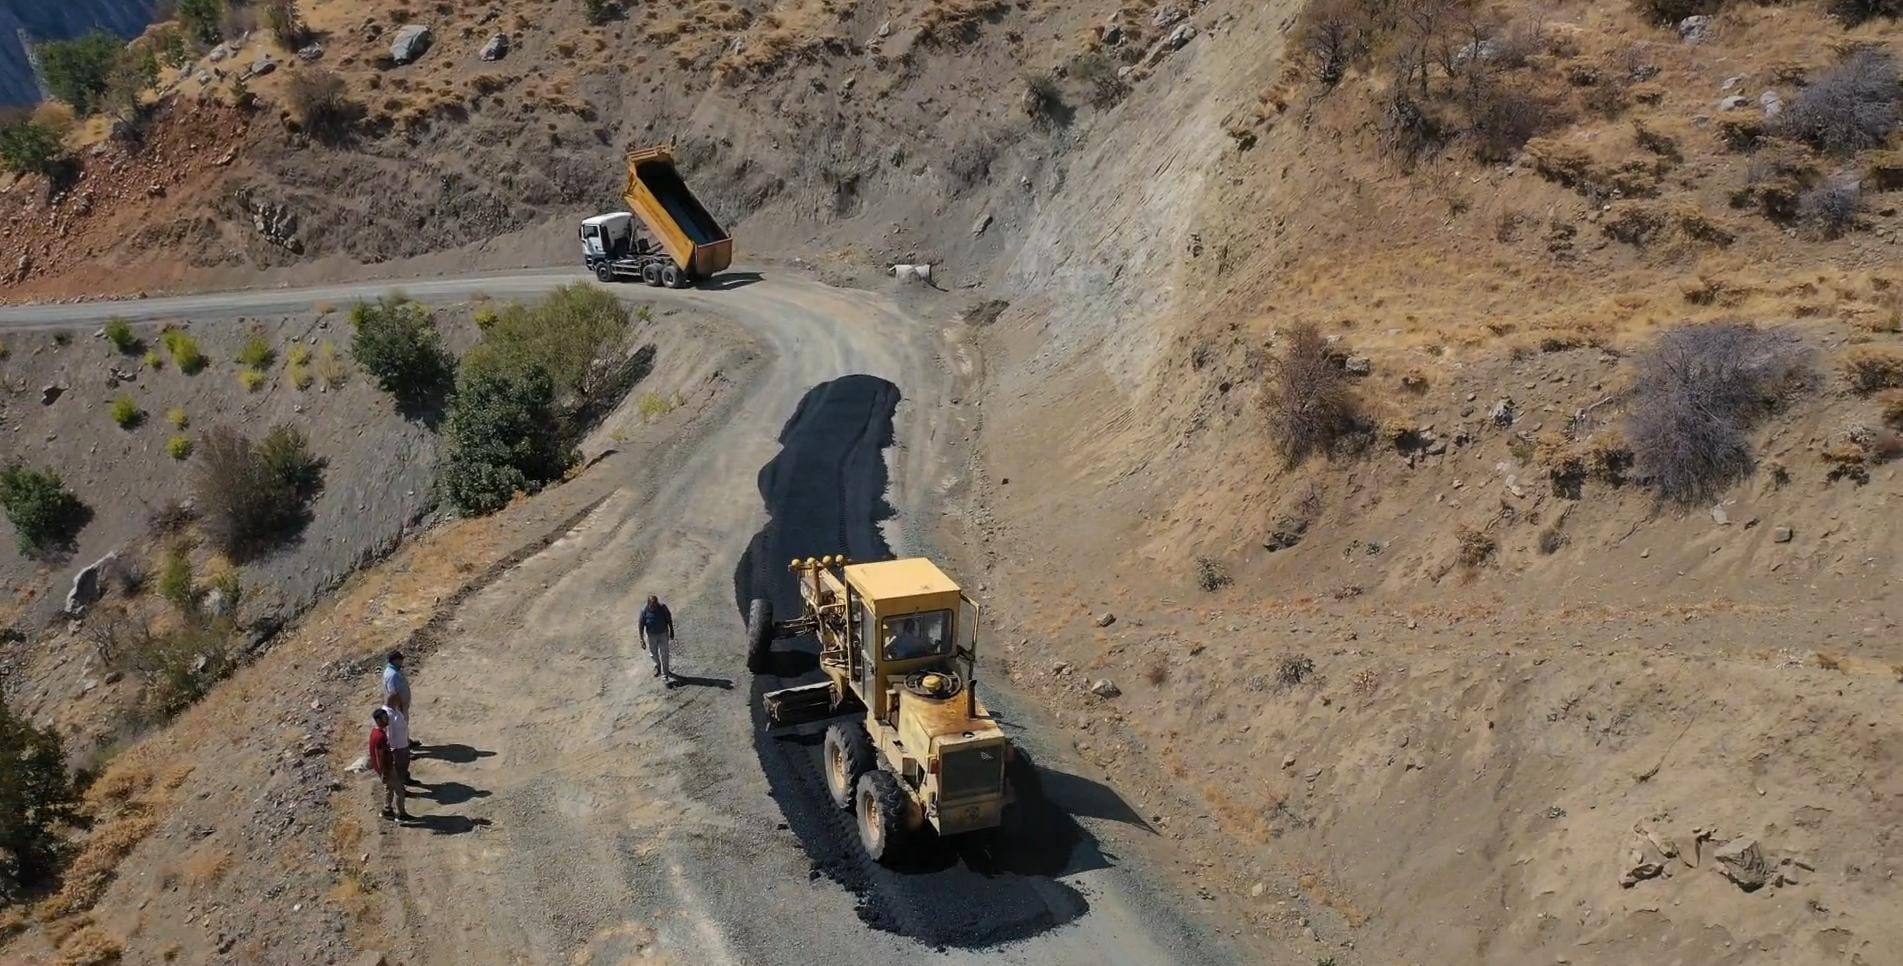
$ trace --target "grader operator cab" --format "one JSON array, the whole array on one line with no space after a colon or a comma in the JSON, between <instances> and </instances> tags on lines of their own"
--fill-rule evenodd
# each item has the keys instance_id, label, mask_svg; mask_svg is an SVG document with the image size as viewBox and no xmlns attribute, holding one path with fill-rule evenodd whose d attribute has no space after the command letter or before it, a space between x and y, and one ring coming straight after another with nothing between
<instances>
[{"instance_id":1,"label":"grader operator cab","mask_svg":"<svg viewBox=\"0 0 1903 966\"><path fill-rule=\"evenodd\" d=\"M919 558L859 564L832 556L792 561L803 604L799 617L775 622L770 601L754 598L748 615L748 665L755 674L769 669L773 640L814 633L820 644L819 666L827 680L771 692L763 696L769 727L781 728L832 720L825 733L823 768L828 789L836 806L855 813L862 846L875 861L890 861L900 853L905 836L928 825L944 836L1000 827L1012 798L1005 772L1014 749L975 695L977 605L931 561Z\"/></svg>"}]
</instances>

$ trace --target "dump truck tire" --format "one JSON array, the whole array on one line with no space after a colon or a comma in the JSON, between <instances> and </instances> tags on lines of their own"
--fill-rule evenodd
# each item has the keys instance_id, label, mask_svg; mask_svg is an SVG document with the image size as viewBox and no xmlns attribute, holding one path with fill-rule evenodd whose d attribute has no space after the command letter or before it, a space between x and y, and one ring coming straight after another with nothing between
<instances>
[{"instance_id":1,"label":"dump truck tire","mask_svg":"<svg viewBox=\"0 0 1903 966\"><path fill-rule=\"evenodd\" d=\"M874 768L860 777L855 794L856 816L862 847L873 860L888 864L899 855L907 801L897 780L890 772Z\"/></svg>"},{"instance_id":2,"label":"dump truck tire","mask_svg":"<svg viewBox=\"0 0 1903 966\"><path fill-rule=\"evenodd\" d=\"M642 267L642 278L645 283L651 286L659 287L661 283L661 274L660 267L652 262Z\"/></svg>"},{"instance_id":3,"label":"dump truck tire","mask_svg":"<svg viewBox=\"0 0 1903 966\"><path fill-rule=\"evenodd\" d=\"M596 276L598 280L604 283L612 283L617 279L612 265L606 262L602 262L597 264L595 271Z\"/></svg>"},{"instance_id":4,"label":"dump truck tire","mask_svg":"<svg viewBox=\"0 0 1903 966\"><path fill-rule=\"evenodd\" d=\"M756 597L750 603L747 625L747 667L750 672L756 674L765 673L769 667L774 629L771 601Z\"/></svg>"},{"instance_id":5,"label":"dump truck tire","mask_svg":"<svg viewBox=\"0 0 1903 966\"><path fill-rule=\"evenodd\" d=\"M682 287L682 274L678 267L672 264L662 266L661 273L662 286L671 289L677 289Z\"/></svg>"},{"instance_id":6,"label":"dump truck tire","mask_svg":"<svg viewBox=\"0 0 1903 966\"><path fill-rule=\"evenodd\" d=\"M862 723L855 721L841 721L828 726L824 741L824 763L826 784L836 806L844 810L852 810L854 803L854 792L861 776L874 769L874 754L869 735Z\"/></svg>"}]
</instances>

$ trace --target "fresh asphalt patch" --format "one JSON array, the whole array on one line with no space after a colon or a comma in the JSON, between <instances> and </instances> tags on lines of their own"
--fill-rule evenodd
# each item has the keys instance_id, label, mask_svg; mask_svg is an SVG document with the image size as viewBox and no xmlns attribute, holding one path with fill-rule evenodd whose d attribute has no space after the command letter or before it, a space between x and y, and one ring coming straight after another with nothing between
<instances>
[{"instance_id":1,"label":"fresh asphalt patch","mask_svg":"<svg viewBox=\"0 0 1903 966\"><path fill-rule=\"evenodd\" d=\"M834 806L824 786L820 736L767 737L761 696L775 689L819 680L816 641L810 637L777 643L774 672L755 676L749 689L756 749L772 795L812 861L812 877L832 879L857 897L859 915L867 924L932 946L975 948L1026 938L1080 917L1089 907L1084 896L1056 877L1108 864L1088 834L1042 793L1047 780L1073 780L1068 776L1041 773L1024 754L1012 774L1021 816L1010 831L939 840L927 828L912 840L903 862L887 867L865 856L852 815ZM800 600L787 564L792 558L841 553L861 562L892 557L878 526L894 514L885 499L887 476L883 450L892 445L899 390L892 382L857 374L817 385L806 394L780 434L781 451L759 473L759 487L769 518L740 560L734 578L736 605L743 619L753 597L766 597L781 618L799 613Z\"/></svg>"}]
</instances>

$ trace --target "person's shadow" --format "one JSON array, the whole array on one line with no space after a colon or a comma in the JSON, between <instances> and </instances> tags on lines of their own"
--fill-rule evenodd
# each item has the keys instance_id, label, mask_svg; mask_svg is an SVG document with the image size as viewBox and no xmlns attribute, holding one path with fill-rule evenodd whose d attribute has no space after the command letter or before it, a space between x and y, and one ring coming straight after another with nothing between
<instances>
[{"instance_id":1,"label":"person's shadow","mask_svg":"<svg viewBox=\"0 0 1903 966\"><path fill-rule=\"evenodd\" d=\"M434 834L443 835L463 834L493 825L489 819L459 815L432 814L415 816L408 822L412 826L426 829Z\"/></svg>"},{"instance_id":2,"label":"person's shadow","mask_svg":"<svg viewBox=\"0 0 1903 966\"><path fill-rule=\"evenodd\" d=\"M476 788L460 782L448 781L432 784L416 783L425 790L421 796L443 806L451 806L463 804L473 799L485 798L491 795L490 791Z\"/></svg>"},{"instance_id":3,"label":"person's shadow","mask_svg":"<svg viewBox=\"0 0 1903 966\"><path fill-rule=\"evenodd\" d=\"M689 676L685 675L675 675L666 683L669 688L689 686L711 687L723 690L731 690L735 684L731 679Z\"/></svg>"},{"instance_id":4,"label":"person's shadow","mask_svg":"<svg viewBox=\"0 0 1903 966\"><path fill-rule=\"evenodd\" d=\"M470 745L449 743L413 747L412 759L430 759L455 764L469 764L480 758L493 757L496 752L474 748Z\"/></svg>"}]
</instances>

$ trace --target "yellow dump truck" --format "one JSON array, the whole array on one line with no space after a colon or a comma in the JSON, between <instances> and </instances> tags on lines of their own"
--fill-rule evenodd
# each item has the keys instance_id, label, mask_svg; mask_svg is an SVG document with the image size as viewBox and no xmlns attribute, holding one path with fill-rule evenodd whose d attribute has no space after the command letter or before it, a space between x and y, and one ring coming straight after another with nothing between
<instances>
[{"instance_id":1,"label":"yellow dump truck","mask_svg":"<svg viewBox=\"0 0 1903 966\"><path fill-rule=\"evenodd\" d=\"M631 277L658 287L683 288L726 269L732 261L732 239L683 182L668 146L636 150L628 156L628 177L623 196L630 210L602 214L586 219L579 228L585 264L603 283ZM645 235L633 227L637 217L646 230Z\"/></svg>"}]
</instances>

